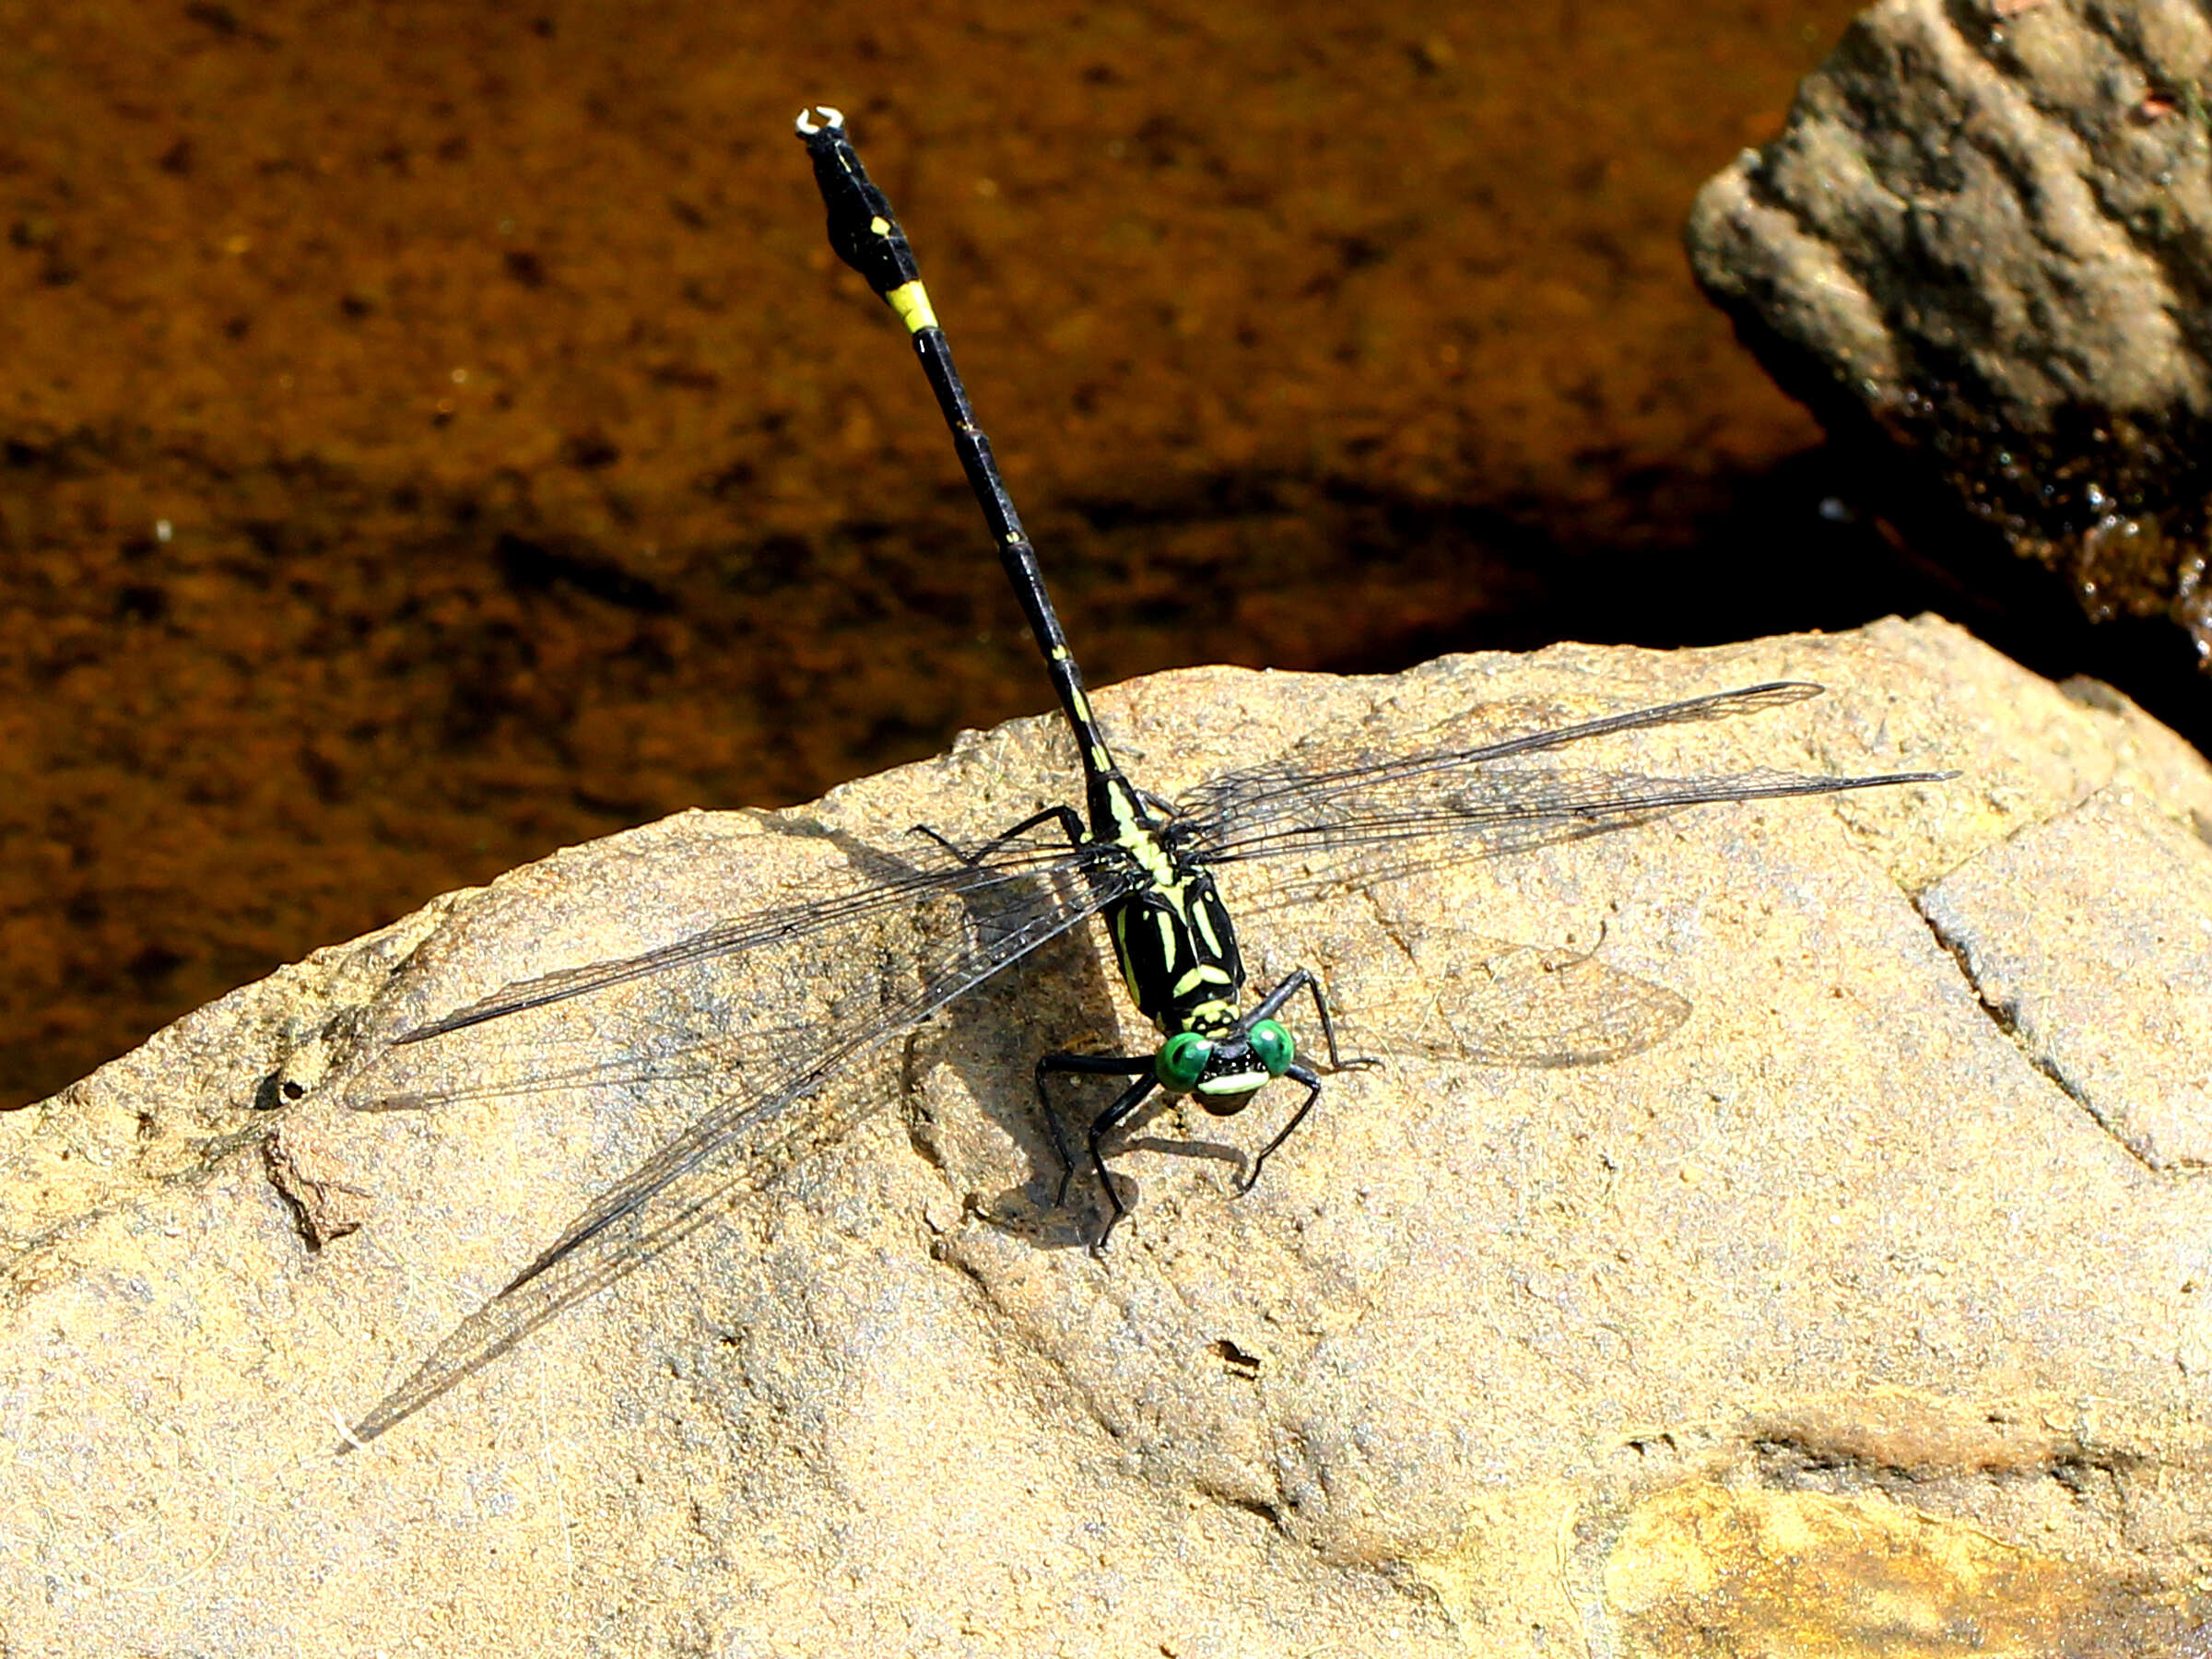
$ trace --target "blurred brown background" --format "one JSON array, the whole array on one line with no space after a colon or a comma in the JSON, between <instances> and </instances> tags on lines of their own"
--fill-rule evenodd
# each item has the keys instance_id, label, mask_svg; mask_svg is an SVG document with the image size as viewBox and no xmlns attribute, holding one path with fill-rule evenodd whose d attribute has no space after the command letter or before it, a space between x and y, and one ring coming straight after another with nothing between
<instances>
[{"instance_id":1,"label":"blurred brown background","mask_svg":"<svg viewBox=\"0 0 2212 1659\"><path fill-rule=\"evenodd\" d=\"M838 103L901 215L1095 684L1193 661L1385 669L1440 652L1575 637L1669 643L1851 622L1932 601L1924 574L1817 503L1850 484L1693 291L1677 238L1690 194L1738 147L1766 138L1853 6L1562 0L1359 9L1301 0L1180 9L1053 1L850 11L793 4L0 2L0 1105L55 1088L172 1017L285 960L563 844L686 806L788 803L1051 700L900 330L823 245L820 208L791 121L805 101Z\"/></svg>"}]
</instances>

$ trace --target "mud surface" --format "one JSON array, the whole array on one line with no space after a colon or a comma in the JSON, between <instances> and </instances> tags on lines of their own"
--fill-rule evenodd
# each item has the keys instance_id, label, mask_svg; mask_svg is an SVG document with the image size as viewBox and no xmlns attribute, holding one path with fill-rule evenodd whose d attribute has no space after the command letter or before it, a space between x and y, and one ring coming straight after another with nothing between
<instances>
[{"instance_id":1,"label":"mud surface","mask_svg":"<svg viewBox=\"0 0 2212 1659\"><path fill-rule=\"evenodd\" d=\"M1766 137L1853 6L1560 0L1484 13L1420 3L1356 17L1333 5L910 6L887 22L794 5L0 4L0 1103L35 1097L266 967L547 851L687 806L788 803L1047 699L896 327L828 252L792 116L809 98L840 104L903 215L1094 682L1194 661L1382 668L1450 648L1575 636L1669 642L1853 620L1926 600L1900 569L1817 562L1863 545L1820 518L1816 429L1765 381L1690 287L1677 232L1697 184L1742 145Z\"/></svg>"}]
</instances>

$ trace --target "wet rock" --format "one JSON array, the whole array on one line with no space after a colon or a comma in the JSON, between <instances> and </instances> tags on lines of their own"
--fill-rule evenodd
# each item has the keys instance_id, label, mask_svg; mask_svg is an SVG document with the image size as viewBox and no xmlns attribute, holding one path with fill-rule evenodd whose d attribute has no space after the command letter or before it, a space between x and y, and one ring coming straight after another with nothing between
<instances>
[{"instance_id":1,"label":"wet rock","mask_svg":"<svg viewBox=\"0 0 2212 1659\"><path fill-rule=\"evenodd\" d=\"M1712 178L1699 194L1686 234L1696 276L1780 381L1837 432L1862 441L1877 433L1911 456L1914 478L1991 525L2011 547L2061 575L2091 618L2169 618L2201 664L2212 663L2212 584L2206 582L2212 393L2212 21L2180 0L1885 0L1862 15L1830 58L1804 82L1783 134Z\"/></svg>"},{"instance_id":2,"label":"wet rock","mask_svg":"<svg viewBox=\"0 0 2212 1659\"><path fill-rule=\"evenodd\" d=\"M329 1650L1076 1653L1893 1651L1899 1630L2055 1656L2172 1650L2196 1629L2212 1322L2200 1051L2162 1038L2196 1029L2212 773L2173 737L2102 688L2042 683L1941 623L1674 653L1583 648L1449 660L1387 680L1201 670L1134 682L1098 700L1142 778L1164 794L1311 741L1409 747L1512 716L1553 719L1784 676L1825 682L1829 697L1747 719L1659 733L1615 759L1653 771L1960 769L1953 783L1689 811L1626 832L1384 879L1320 880L1288 862L1225 871L1258 978L1313 964L1375 1070L1344 1074L1248 1195L1235 1179L1284 1103L1228 1120L1146 1119L1114 1158L1135 1207L1106 1255L1089 1253L1096 1193L1062 1210L1029 1074L1041 1049L1142 1041L1096 937L1074 935L845 1070L746 1153L683 1239L519 1339L361 1449L339 1449L360 1415L619 1173L724 1096L720 1041L806 1046L845 996L878 994L928 939L903 913L790 974L688 970L395 1051L393 1033L523 977L678 938L862 855L903 856L912 822L973 840L1064 791L1070 756L1053 722L1023 721L790 814L688 814L560 854L232 994L33 1112L3 1120L0 1528L0 1624L21 1653ZM1462 992L1520 972L1608 975L1646 987L1653 1038L1590 1066L1502 1065ZM2114 952L2173 950L2174 971L2116 971Z\"/></svg>"}]
</instances>

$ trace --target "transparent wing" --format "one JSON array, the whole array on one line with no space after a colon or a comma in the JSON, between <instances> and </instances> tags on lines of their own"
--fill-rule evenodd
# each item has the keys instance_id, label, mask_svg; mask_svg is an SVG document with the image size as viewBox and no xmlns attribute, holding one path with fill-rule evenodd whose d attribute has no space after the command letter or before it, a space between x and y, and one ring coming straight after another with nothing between
<instances>
[{"instance_id":1,"label":"transparent wing","mask_svg":"<svg viewBox=\"0 0 2212 1659\"><path fill-rule=\"evenodd\" d=\"M993 844L971 862L923 842L907 860L862 849L853 855L866 862L861 882L844 879L823 890L738 916L682 940L628 958L561 970L515 983L397 1036L394 1045L409 1044L612 987L768 947L794 946L823 934L876 920L943 897L963 898L981 915L1005 902L997 894L1100 864L1091 851L1017 841Z\"/></svg>"},{"instance_id":2,"label":"transparent wing","mask_svg":"<svg viewBox=\"0 0 2212 1659\"><path fill-rule=\"evenodd\" d=\"M1601 961L1591 952L1550 949L1454 935L1447 960L1378 954L1333 975L1330 988L1347 1048L1385 1057L1407 1054L1513 1067L1559 1068L1610 1063L1653 1047L1678 1029L1692 1011L1688 998Z\"/></svg>"},{"instance_id":3,"label":"transparent wing","mask_svg":"<svg viewBox=\"0 0 2212 1659\"><path fill-rule=\"evenodd\" d=\"M525 982L407 1033L400 1041L413 1045L631 982L674 974L682 990L661 1001L689 1013L650 1021L610 1059L601 1030L571 1040L587 1057L573 1065L558 1064L559 1041L520 1045L545 1061L512 1076L479 1074L461 1055L453 1088L377 1088L368 1077L353 1090L361 1110L422 1108L459 1099L681 1082L713 1104L600 1196L352 1429L350 1441L365 1444L579 1300L617 1281L711 1219L724 1194L768 1180L804 1147L824 1143L848 1125L806 1110L853 1065L1127 891L1131 872L1109 849L996 848L973 865L953 860L740 917L665 948ZM846 982L825 994L825 962L849 970ZM897 938L872 936L885 924L899 930Z\"/></svg>"},{"instance_id":4,"label":"transparent wing","mask_svg":"<svg viewBox=\"0 0 2212 1659\"><path fill-rule=\"evenodd\" d=\"M1548 845L1621 829L1694 805L1835 792L1947 778L1947 772L1906 772L1860 776L1803 774L1761 769L1726 774L1666 777L1596 767L1571 768L1526 764L1526 758L1621 734L1751 714L1820 695L1822 687L1778 681L1466 747L1371 759L1354 751L1308 755L1211 779L1181 803L1171 832L1181 845L1207 862L1227 863L1403 841L1450 840L1457 843L1442 856L1481 855Z\"/></svg>"}]
</instances>

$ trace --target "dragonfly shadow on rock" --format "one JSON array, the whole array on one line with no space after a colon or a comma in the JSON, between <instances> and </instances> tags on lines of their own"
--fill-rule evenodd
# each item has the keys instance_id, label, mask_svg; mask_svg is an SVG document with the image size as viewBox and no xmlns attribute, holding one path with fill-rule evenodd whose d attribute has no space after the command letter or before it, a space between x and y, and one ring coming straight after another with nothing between
<instances>
[{"instance_id":1,"label":"dragonfly shadow on rock","mask_svg":"<svg viewBox=\"0 0 2212 1659\"><path fill-rule=\"evenodd\" d=\"M1094 1233L1074 1192L1065 1206L1055 1202L1065 1175L1036 1100L1032 1078L1039 1047L1073 1037L1075 1047L1100 1046L1097 1009L1112 1006L1114 989L1095 940L1071 935L1053 940L968 998L956 1018L931 1021L907 1038L901 1092L909 1143L940 1172L967 1212L1040 1248L1086 1247Z\"/></svg>"}]
</instances>

